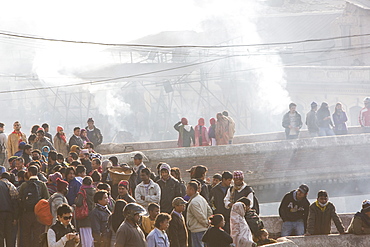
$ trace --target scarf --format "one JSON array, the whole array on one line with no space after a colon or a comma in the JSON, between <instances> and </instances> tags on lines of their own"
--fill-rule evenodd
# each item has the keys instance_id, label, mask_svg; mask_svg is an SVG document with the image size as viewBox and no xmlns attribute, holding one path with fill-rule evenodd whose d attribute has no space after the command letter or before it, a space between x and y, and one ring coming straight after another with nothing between
<instances>
[{"instance_id":1,"label":"scarf","mask_svg":"<svg viewBox=\"0 0 370 247\"><path fill-rule=\"evenodd\" d=\"M58 133L57 134L58 138L61 139L65 144L67 142L65 134L62 134L62 135Z\"/></svg>"},{"instance_id":2,"label":"scarf","mask_svg":"<svg viewBox=\"0 0 370 247\"><path fill-rule=\"evenodd\" d=\"M328 204L328 201L326 204L322 204L317 201L315 203L318 208L323 212L325 211Z\"/></svg>"},{"instance_id":3,"label":"scarf","mask_svg":"<svg viewBox=\"0 0 370 247\"><path fill-rule=\"evenodd\" d=\"M355 216L360 217L365 224L369 227L370 227L370 219L365 213L362 209L361 211L356 213Z\"/></svg>"},{"instance_id":4,"label":"scarf","mask_svg":"<svg viewBox=\"0 0 370 247\"><path fill-rule=\"evenodd\" d=\"M22 132L21 131L15 132L17 131L13 131L12 134L16 134L18 137L18 145L21 141L22 143Z\"/></svg>"}]
</instances>

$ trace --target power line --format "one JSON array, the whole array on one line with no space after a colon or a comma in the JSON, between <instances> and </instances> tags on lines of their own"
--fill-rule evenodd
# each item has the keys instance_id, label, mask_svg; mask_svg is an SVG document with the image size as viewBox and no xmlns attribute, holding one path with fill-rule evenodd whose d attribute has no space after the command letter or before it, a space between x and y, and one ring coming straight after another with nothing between
<instances>
[{"instance_id":1,"label":"power line","mask_svg":"<svg viewBox=\"0 0 370 247\"><path fill-rule=\"evenodd\" d=\"M370 34L363 34L343 36L338 36L326 38L321 38L301 40L296 41L278 42L267 43L247 44L223 45L162 45L140 44L135 44L113 43L108 43L88 41L77 41L73 40L59 39L40 37L30 35L13 33L6 31L0 31L0 35L5 36L18 38L38 40L44 41L59 42L79 44L101 45L104 46L113 46L136 47L140 47L163 48L171 48L169 49L178 48L199 48L212 49L225 48L242 47L265 46L285 45L312 42L316 42L334 40L348 38L353 38L370 36Z\"/></svg>"}]
</instances>

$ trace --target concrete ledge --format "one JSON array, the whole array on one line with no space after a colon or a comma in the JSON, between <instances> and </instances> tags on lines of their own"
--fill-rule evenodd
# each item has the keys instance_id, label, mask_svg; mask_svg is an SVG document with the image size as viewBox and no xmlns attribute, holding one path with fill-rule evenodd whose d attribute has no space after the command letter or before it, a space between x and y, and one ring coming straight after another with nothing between
<instances>
[{"instance_id":1,"label":"concrete ledge","mask_svg":"<svg viewBox=\"0 0 370 247\"><path fill-rule=\"evenodd\" d=\"M295 246L304 247L329 247L331 246L336 247L343 246L350 247L348 246L361 247L366 247L370 246L370 235L361 235L345 234L341 235L337 234L332 234L330 235L323 235L307 236L303 236L287 237L287 239L293 242ZM282 246L293 246L293 245L286 243L288 245L279 245Z\"/></svg>"},{"instance_id":2,"label":"concrete ledge","mask_svg":"<svg viewBox=\"0 0 370 247\"><path fill-rule=\"evenodd\" d=\"M97 151L102 154L110 154L123 153L127 152L148 150L159 149L164 149L177 148L177 140L170 140L168 141L142 142L126 143L104 143L97 147ZM285 140L285 132L276 132L259 134L243 135L235 136L233 142L235 144L265 142ZM361 134L362 132L361 127L348 127L348 134ZM311 138L306 130L302 130L300 133L300 139Z\"/></svg>"},{"instance_id":3,"label":"concrete ledge","mask_svg":"<svg viewBox=\"0 0 370 247\"><path fill-rule=\"evenodd\" d=\"M267 229L270 234L270 236L276 238L281 236L281 231L283 222L279 216L261 216L261 218L263 222L266 229ZM338 214L341 219L346 230L347 230L354 215L355 214ZM334 223L332 222L331 228L331 232L334 233L338 233Z\"/></svg>"}]
</instances>

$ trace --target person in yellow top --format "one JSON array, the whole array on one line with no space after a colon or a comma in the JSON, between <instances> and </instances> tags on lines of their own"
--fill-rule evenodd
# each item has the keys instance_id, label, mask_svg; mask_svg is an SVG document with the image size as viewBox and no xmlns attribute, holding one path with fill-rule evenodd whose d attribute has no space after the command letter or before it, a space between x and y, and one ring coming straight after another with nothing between
<instances>
[{"instance_id":1,"label":"person in yellow top","mask_svg":"<svg viewBox=\"0 0 370 247\"><path fill-rule=\"evenodd\" d=\"M18 150L19 143L23 141L27 143L27 139L25 134L20 131L21 127L21 125L17 120L15 123L14 121L13 127L14 131L8 136L7 147L7 153L8 159L15 154Z\"/></svg>"},{"instance_id":2,"label":"person in yellow top","mask_svg":"<svg viewBox=\"0 0 370 247\"><path fill-rule=\"evenodd\" d=\"M142 222L141 227L146 237L155 227L155 220L160 211L160 207L158 204L154 203L150 203L148 206L148 210L149 214L148 216L142 216Z\"/></svg>"}]
</instances>

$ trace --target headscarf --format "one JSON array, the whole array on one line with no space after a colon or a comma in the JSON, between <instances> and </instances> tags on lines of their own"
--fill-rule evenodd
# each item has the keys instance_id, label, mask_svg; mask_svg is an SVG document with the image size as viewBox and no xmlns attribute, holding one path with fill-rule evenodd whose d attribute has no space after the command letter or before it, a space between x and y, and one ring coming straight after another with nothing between
<instances>
[{"instance_id":1,"label":"headscarf","mask_svg":"<svg viewBox=\"0 0 370 247\"><path fill-rule=\"evenodd\" d=\"M184 125L188 125L188 120L186 118L182 118L181 121L182 124Z\"/></svg>"},{"instance_id":2,"label":"headscarf","mask_svg":"<svg viewBox=\"0 0 370 247\"><path fill-rule=\"evenodd\" d=\"M56 182L58 178L62 179L62 176L60 172L56 172L54 173L49 175L49 179L50 177L51 182L56 183Z\"/></svg>"},{"instance_id":3,"label":"headscarf","mask_svg":"<svg viewBox=\"0 0 370 247\"><path fill-rule=\"evenodd\" d=\"M63 134L59 134L59 131L64 130L62 126L57 126L57 136L66 143L67 142L66 137L64 133Z\"/></svg>"},{"instance_id":4,"label":"headscarf","mask_svg":"<svg viewBox=\"0 0 370 247\"><path fill-rule=\"evenodd\" d=\"M59 178L58 177L56 181L57 187L57 191L60 192L61 192L67 188L69 184L68 182L63 180Z\"/></svg>"},{"instance_id":5,"label":"headscarf","mask_svg":"<svg viewBox=\"0 0 370 247\"><path fill-rule=\"evenodd\" d=\"M48 152L49 154L50 150L49 146L45 146L43 147L42 148L42 155L47 158L48 156ZM44 150L46 147L47 151L45 152Z\"/></svg>"},{"instance_id":6,"label":"headscarf","mask_svg":"<svg viewBox=\"0 0 370 247\"><path fill-rule=\"evenodd\" d=\"M116 201L115 206L113 212L114 213L110 216L112 220L112 227L115 233L118 229L120 225L121 225L125 218L123 215L123 210L127 203L125 200L121 199L120 199Z\"/></svg>"},{"instance_id":7,"label":"headscarf","mask_svg":"<svg viewBox=\"0 0 370 247\"><path fill-rule=\"evenodd\" d=\"M216 122L215 118L211 118L210 120L210 124L213 125L217 124L216 123Z\"/></svg>"},{"instance_id":8,"label":"headscarf","mask_svg":"<svg viewBox=\"0 0 370 247\"><path fill-rule=\"evenodd\" d=\"M236 202L232 207L231 211L232 211L243 217L244 217L245 214L245 210L244 205L242 202Z\"/></svg>"},{"instance_id":9,"label":"headscarf","mask_svg":"<svg viewBox=\"0 0 370 247\"><path fill-rule=\"evenodd\" d=\"M198 123L199 126L204 126L205 125L205 121L204 118L199 118Z\"/></svg>"}]
</instances>

